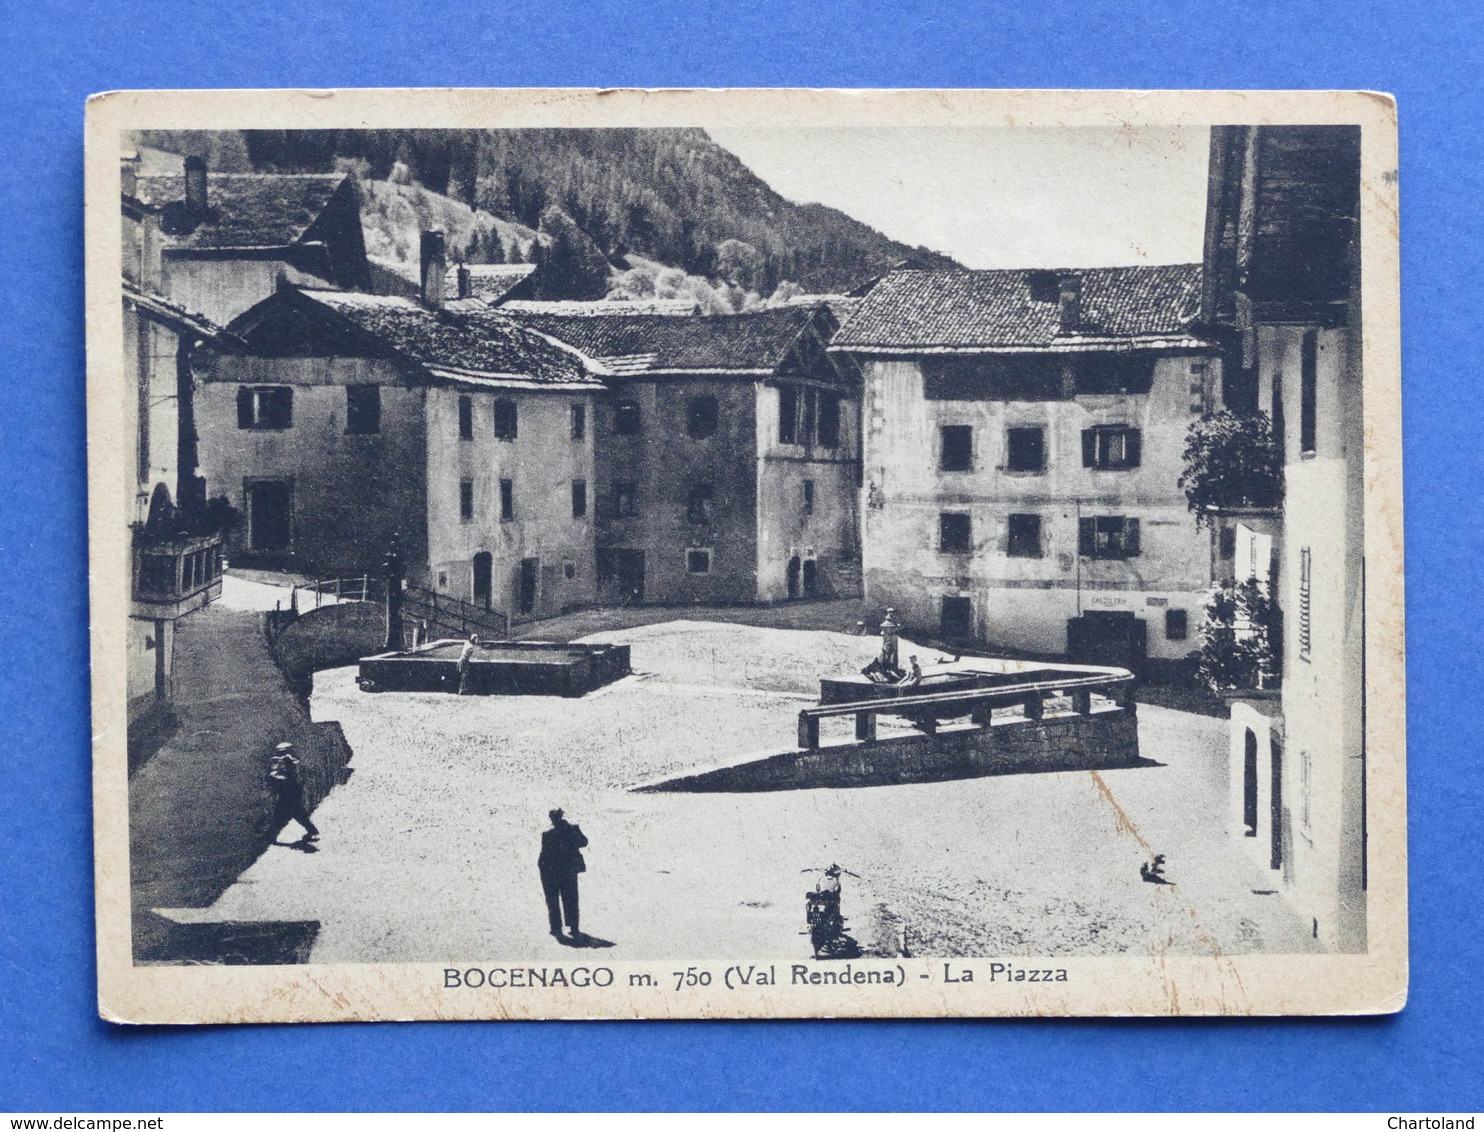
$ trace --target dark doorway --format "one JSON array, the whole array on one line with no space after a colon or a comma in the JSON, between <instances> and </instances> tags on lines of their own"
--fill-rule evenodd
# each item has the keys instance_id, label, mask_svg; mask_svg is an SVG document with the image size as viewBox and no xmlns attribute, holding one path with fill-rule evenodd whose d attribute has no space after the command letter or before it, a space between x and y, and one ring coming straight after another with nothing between
<instances>
[{"instance_id":1,"label":"dark doorway","mask_svg":"<svg viewBox=\"0 0 1484 1132\"><path fill-rule=\"evenodd\" d=\"M482 551L475 554L472 561L473 579L473 603L487 609L491 608L492 600L492 554Z\"/></svg>"},{"instance_id":2,"label":"dark doorway","mask_svg":"<svg viewBox=\"0 0 1484 1132\"><path fill-rule=\"evenodd\" d=\"M519 612L526 614L533 612L536 606L538 587L540 560L536 558L526 558L521 560L520 567L518 604Z\"/></svg>"},{"instance_id":3,"label":"dark doorway","mask_svg":"<svg viewBox=\"0 0 1484 1132\"><path fill-rule=\"evenodd\" d=\"M974 637L972 601L969 597L957 596L945 596L941 598L940 617L940 634L943 638L951 640L964 640Z\"/></svg>"},{"instance_id":4,"label":"dark doorway","mask_svg":"<svg viewBox=\"0 0 1484 1132\"><path fill-rule=\"evenodd\" d=\"M1078 663L1120 666L1139 673L1147 654L1147 622L1128 611L1088 611L1079 617L1068 620L1068 659Z\"/></svg>"},{"instance_id":5,"label":"dark doorway","mask_svg":"<svg viewBox=\"0 0 1484 1132\"><path fill-rule=\"evenodd\" d=\"M1270 831L1271 856L1269 865L1273 869L1281 869L1283 865L1282 774L1282 748L1276 739L1270 741L1271 768Z\"/></svg>"},{"instance_id":6,"label":"dark doorway","mask_svg":"<svg viewBox=\"0 0 1484 1132\"><path fill-rule=\"evenodd\" d=\"M1255 733L1250 729L1246 729L1243 768L1243 819L1246 837L1257 837L1258 803L1258 742Z\"/></svg>"},{"instance_id":7,"label":"dark doorway","mask_svg":"<svg viewBox=\"0 0 1484 1132\"><path fill-rule=\"evenodd\" d=\"M598 551L598 584L601 598L606 602L624 604L643 602L645 590L645 552L641 550L614 548Z\"/></svg>"},{"instance_id":8,"label":"dark doorway","mask_svg":"<svg viewBox=\"0 0 1484 1132\"><path fill-rule=\"evenodd\" d=\"M803 561L802 570L802 581L803 597L810 598L816 596L818 584L818 576L817 561L813 559L808 559Z\"/></svg>"},{"instance_id":9,"label":"dark doorway","mask_svg":"<svg viewBox=\"0 0 1484 1132\"><path fill-rule=\"evenodd\" d=\"M292 498L291 485L286 481L266 480L246 484L248 511L250 550L261 553L287 553L291 546L292 520Z\"/></svg>"},{"instance_id":10,"label":"dark doorway","mask_svg":"<svg viewBox=\"0 0 1484 1132\"><path fill-rule=\"evenodd\" d=\"M801 562L799 557L795 556L790 558L787 567L787 596L790 600L798 598L800 594Z\"/></svg>"}]
</instances>

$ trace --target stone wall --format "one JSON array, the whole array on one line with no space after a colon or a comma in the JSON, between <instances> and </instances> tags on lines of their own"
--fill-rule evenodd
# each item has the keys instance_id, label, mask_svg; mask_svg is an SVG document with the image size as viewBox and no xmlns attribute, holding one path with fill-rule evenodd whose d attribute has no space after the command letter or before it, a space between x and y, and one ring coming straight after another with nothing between
<instances>
[{"instance_id":1,"label":"stone wall","mask_svg":"<svg viewBox=\"0 0 1484 1132\"><path fill-rule=\"evenodd\" d=\"M642 792L743 792L795 789L860 787L953 780L1007 774L1099 769L1154 764L1140 759L1136 710L1131 707L1085 715L1052 716L1037 722L1008 722L993 726L900 737L869 743L856 742L810 751L798 750L639 787Z\"/></svg>"}]
</instances>

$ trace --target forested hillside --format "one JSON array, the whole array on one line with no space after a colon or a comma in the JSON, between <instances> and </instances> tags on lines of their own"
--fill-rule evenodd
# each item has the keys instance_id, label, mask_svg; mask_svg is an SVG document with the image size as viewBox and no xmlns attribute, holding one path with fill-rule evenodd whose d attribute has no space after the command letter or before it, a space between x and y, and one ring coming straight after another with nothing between
<instances>
[{"instance_id":1,"label":"forested hillside","mask_svg":"<svg viewBox=\"0 0 1484 1132\"><path fill-rule=\"evenodd\" d=\"M636 129L249 131L208 135L157 132L141 139L160 148L204 153L215 168L289 172L354 171L369 185L401 186L392 196L444 195L469 210L465 236L450 241L459 256L475 262L534 254L546 257L552 297L596 297L615 288L626 291L648 286L645 267L636 278L634 266L655 263L721 283L736 295L770 296L786 280L794 291L845 291L909 257L927 266L953 264L944 256L898 243L833 208L786 201L699 128ZM381 186L367 194L384 213L394 204ZM393 233L382 239L368 230L368 245L399 241ZM539 248L527 233L542 232Z\"/></svg>"}]
</instances>

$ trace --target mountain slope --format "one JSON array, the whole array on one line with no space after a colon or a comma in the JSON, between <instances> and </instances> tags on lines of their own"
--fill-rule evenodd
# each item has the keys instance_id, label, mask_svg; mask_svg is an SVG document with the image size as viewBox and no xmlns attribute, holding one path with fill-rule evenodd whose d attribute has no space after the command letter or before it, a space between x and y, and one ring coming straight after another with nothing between
<instances>
[{"instance_id":1,"label":"mountain slope","mask_svg":"<svg viewBox=\"0 0 1484 1132\"><path fill-rule=\"evenodd\" d=\"M630 253L767 296L785 279L813 292L847 290L909 257L923 266L950 266L954 262L934 252L901 244L833 208L788 202L699 128L652 129L245 131L240 137L254 169L304 172L356 167L368 179L411 181L498 218L536 230L553 206L570 217L603 256L619 267Z\"/></svg>"}]
</instances>

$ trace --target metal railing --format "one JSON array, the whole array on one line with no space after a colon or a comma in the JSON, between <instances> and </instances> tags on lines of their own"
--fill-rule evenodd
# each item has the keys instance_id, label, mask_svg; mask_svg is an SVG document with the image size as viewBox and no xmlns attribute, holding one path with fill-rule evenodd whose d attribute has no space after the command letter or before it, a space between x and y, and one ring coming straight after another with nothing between
<instances>
[{"instance_id":1,"label":"metal railing","mask_svg":"<svg viewBox=\"0 0 1484 1132\"><path fill-rule=\"evenodd\" d=\"M420 626L424 640L442 637L466 638L475 633L488 640L508 637L509 625L506 614L419 587L407 586L404 590L402 611L404 624Z\"/></svg>"}]
</instances>

